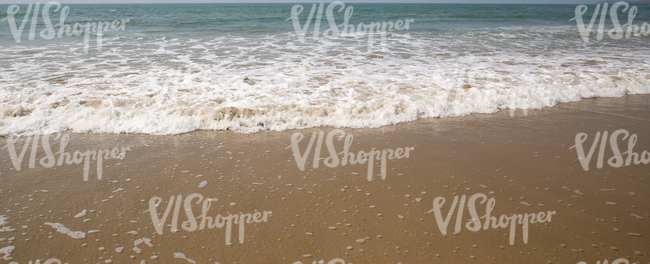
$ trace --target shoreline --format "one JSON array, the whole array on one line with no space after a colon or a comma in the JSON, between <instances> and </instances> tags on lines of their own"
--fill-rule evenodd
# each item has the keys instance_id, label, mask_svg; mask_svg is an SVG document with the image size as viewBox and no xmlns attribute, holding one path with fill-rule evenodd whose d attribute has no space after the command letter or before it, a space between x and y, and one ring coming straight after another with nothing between
<instances>
[{"instance_id":1,"label":"shoreline","mask_svg":"<svg viewBox=\"0 0 650 264\"><path fill-rule=\"evenodd\" d=\"M339 258L348 263L465 263L469 261L519 263L588 263L625 258L631 262L649 262L650 228L646 223L650 217L649 171L647 163L614 168L606 162L614 155L608 138L604 147L602 168L596 168L601 142L595 148L588 172L583 169L574 146L577 133L586 133L585 152L589 151L596 133L624 129L638 137L634 150L642 156L644 150L650 150L650 134L645 134L650 120L650 95L629 95L619 98L596 98L535 110L507 112L419 120L376 128L352 129L340 128L345 136L354 135L348 147L351 153L393 149L394 160L387 151L385 163L379 153L373 164L335 164L327 146L327 135L337 128L325 127L277 132L272 131L244 134L228 131L198 131L177 135L61 133L70 137L66 149L74 157L74 151L130 148L121 159L105 159L101 165L102 178L98 180L96 160L89 160L88 181L84 180L84 162L45 167L49 161L42 147L36 148L33 169L29 164L33 145L27 145L19 172L8 155L7 138L1 137L3 157L0 167L6 188L0 191L7 223L14 230L0 233L0 247L15 246L11 260L21 263L36 259L56 258L66 263L124 263L145 261L149 263L184 263L178 252L198 263L301 263ZM193 194L200 194L204 199L213 198L209 210L211 217L270 211L268 221L247 223L242 238L232 216L231 246L224 243L226 228L192 229L192 218L199 224L203 206ZM491 216L537 214L544 222L528 222L528 241L524 242L522 224L472 231L465 225L474 212L484 217L487 204L478 196L473 210L468 205L472 196L479 193L494 201ZM169 206L162 236L156 233L149 205L154 196L161 199L157 211L160 222ZM299 157L304 155L313 133L317 133L311 150L304 159L304 170L300 169L292 145L292 137L296 132L305 136L297 145ZM60 223L72 232L85 232L85 238L76 239L49 227L46 223ZM456 196L461 206L446 220L450 205ZM337 154L345 148L344 140L337 139L331 141ZM434 212L434 202L439 196L447 200L438 213ZM60 141L49 138L52 152L58 152ZM17 158L27 137L20 137L16 144ZM619 138L621 153L627 150L627 140ZM318 167L314 168L314 153L320 145ZM408 156L396 152L413 146ZM183 202L170 203L170 198L180 196ZM178 232L171 232L173 218ZM323 144L319 144L318 134L322 131ZM448 227L436 219L437 213ZM516 228L511 241L511 226ZM187 215L188 205L193 216Z\"/></svg>"}]
</instances>

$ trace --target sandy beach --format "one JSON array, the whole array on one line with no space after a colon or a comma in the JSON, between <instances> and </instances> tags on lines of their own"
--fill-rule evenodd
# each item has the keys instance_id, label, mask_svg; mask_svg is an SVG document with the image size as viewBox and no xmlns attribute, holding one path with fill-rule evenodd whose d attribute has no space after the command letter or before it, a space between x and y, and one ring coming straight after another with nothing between
<instances>
[{"instance_id":1,"label":"sandy beach","mask_svg":"<svg viewBox=\"0 0 650 264\"><path fill-rule=\"evenodd\" d=\"M140 263L470 263L595 263L623 258L632 263L649 263L650 225L649 166L643 163L643 150L649 150L650 95L631 95L620 98L589 99L538 110L493 113L441 119L428 119L371 129L324 128L243 134L227 131L200 131L180 135L102 134L67 133L47 136L51 154L43 148L43 135L34 147L35 137L14 139L2 138L0 170L4 188L0 191L2 204L0 240L5 253L3 262L29 263L38 259L46 263ZM639 156L640 165L631 160L630 166L612 167L608 161L614 155L609 136L605 139L602 168L597 168L601 142L596 145L586 172L578 158L576 135L585 132L584 153L588 153L598 132L611 134L620 129L639 136L633 149ZM617 142L622 154L629 148L620 130ZM101 180L97 164L92 152L102 153ZM358 156L360 150L373 158L371 166ZM331 155L328 146L328 138L334 154L342 152L348 139L347 154ZM489 225L484 217L489 209L495 221ZM62 140L66 142L64 154L59 153ZM292 136L296 142L298 155L294 155ZM320 153L314 169L314 152ZM306 150L315 132L311 151ZM455 196L459 205L452 207Z\"/></svg>"},{"instance_id":2,"label":"sandy beach","mask_svg":"<svg viewBox=\"0 0 650 264\"><path fill-rule=\"evenodd\" d=\"M602 3L558 0L374 1L299 3L280 1L75 0L41 3L0 0L0 218L0 264L170 264L247 264L254 263L309 264L551 263L574 264L650 264L650 73L650 6L637 1Z\"/></svg>"}]
</instances>

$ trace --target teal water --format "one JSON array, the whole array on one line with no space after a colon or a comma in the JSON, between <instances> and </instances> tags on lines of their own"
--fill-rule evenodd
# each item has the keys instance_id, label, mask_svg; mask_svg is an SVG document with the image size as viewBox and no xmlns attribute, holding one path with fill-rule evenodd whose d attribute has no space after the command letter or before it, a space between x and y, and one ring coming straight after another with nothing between
<instances>
[{"instance_id":1,"label":"teal water","mask_svg":"<svg viewBox=\"0 0 650 264\"><path fill-rule=\"evenodd\" d=\"M316 126L375 127L423 118L497 112L501 109L540 108L584 98L650 92L650 58L648 36L643 35L620 39L609 38L606 32L613 27L611 18L605 20L605 38L596 39L597 21L587 43L583 40L574 19L576 5L409 4L350 4L354 10L348 24L412 20L408 29L387 32L382 43L380 34L359 33L330 38L323 35L330 26L324 12L317 37L313 36L315 17L302 40L297 36L291 18L292 4L109 4L105 5L66 5L70 10L65 25L129 19L123 29L104 32L99 42L97 32L89 32L87 42L83 34L45 39L39 35L47 27L41 14L36 21L33 40L29 39L32 17L27 20L18 44L15 40L8 16L8 5L0 5L0 91L1 135L50 133L67 130L122 133L176 134L200 129L215 130L230 129L246 133L268 130L297 129ZM637 6L636 24L650 23L650 6ZM313 4L301 4L305 8L298 18L303 26ZM56 34L61 11L49 11ZM20 27L28 5L21 5L15 20ZM583 20L589 23L596 5L589 5ZM336 25L343 24L345 10L334 14ZM619 9L621 24L627 23L627 13Z\"/></svg>"}]
</instances>

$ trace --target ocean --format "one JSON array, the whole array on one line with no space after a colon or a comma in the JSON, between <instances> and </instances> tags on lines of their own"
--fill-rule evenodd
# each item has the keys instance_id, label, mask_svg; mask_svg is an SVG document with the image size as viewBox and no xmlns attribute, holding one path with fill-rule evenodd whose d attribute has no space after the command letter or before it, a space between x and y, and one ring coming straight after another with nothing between
<instances>
[{"instance_id":1,"label":"ocean","mask_svg":"<svg viewBox=\"0 0 650 264\"><path fill-rule=\"evenodd\" d=\"M600 20L596 19L588 40L583 39L576 21L576 5L416 4L346 4L345 8L352 7L349 25L413 20L406 29L382 32L355 32L334 37L324 36L331 25L326 16L329 3L324 3L321 23L316 23L317 10L303 37L299 37L291 17L294 4L130 4L64 5L48 9L53 29L48 32L41 5L38 17L23 20L29 5L20 5L15 16L9 5L0 5L0 136L45 134L63 131L113 133L178 134L199 130L232 130L243 134L269 130L280 131L324 126L358 128L377 127L425 118L442 118L480 113L492 113L506 109L538 109L590 98L650 93L650 43L647 34L614 39L606 34L614 25L609 17L604 21L605 34L599 41L596 34ZM71 27L101 21L115 22L110 31L98 35L97 31L68 36L64 28L58 37L61 12L66 6L69 12L64 24ZM643 30L643 23L650 23L650 6L639 6L634 22ZM342 32L345 9L338 6L333 11L335 23ZM312 8L312 4L301 4L304 8L298 17L301 30ZM590 22L596 5L588 5L583 19L586 25ZM621 6L618 13L622 24L627 23L628 15ZM317 37L313 34L315 25L319 25Z\"/></svg>"}]
</instances>

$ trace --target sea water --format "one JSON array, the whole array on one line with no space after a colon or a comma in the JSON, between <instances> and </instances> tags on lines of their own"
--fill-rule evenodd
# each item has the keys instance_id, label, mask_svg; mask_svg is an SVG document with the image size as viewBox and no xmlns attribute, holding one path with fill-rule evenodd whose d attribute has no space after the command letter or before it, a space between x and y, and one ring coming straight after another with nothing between
<instances>
[{"instance_id":1,"label":"sea water","mask_svg":"<svg viewBox=\"0 0 650 264\"><path fill-rule=\"evenodd\" d=\"M279 131L323 126L346 127L377 127L424 118L440 118L478 113L493 113L503 109L536 109L588 98L650 93L650 42L647 36L616 39L605 37L598 41L595 35L599 22L597 18L590 40L585 42L576 23L576 5L410 4L347 4L333 9L334 25L343 24L346 8L354 8L348 22L353 25L411 20L408 29L385 31L384 41L376 30L371 44L368 32L356 32L335 37L324 36L330 27L326 12L329 3L324 3L321 22L317 23L318 5L304 4L298 19L300 26L305 26L310 11L315 7L314 15L303 37L297 34L291 17L294 4L138 4L62 5L48 9L53 35L49 34L41 3L39 16L23 20L29 5L22 4L10 20L10 5L0 5L0 135L30 135L64 131L120 133L175 134L199 130L232 130L243 133L271 130ZM75 34L59 34L61 11L68 6L64 24L82 31L84 25L100 22L120 21L116 30ZM634 23L650 22L650 6L639 6ZM590 22L595 5L589 5L584 17L585 24ZM620 9L621 24L627 23L627 15ZM605 28L612 28L612 21L607 16ZM20 32L20 44L15 40Z\"/></svg>"}]
</instances>

